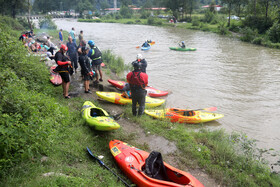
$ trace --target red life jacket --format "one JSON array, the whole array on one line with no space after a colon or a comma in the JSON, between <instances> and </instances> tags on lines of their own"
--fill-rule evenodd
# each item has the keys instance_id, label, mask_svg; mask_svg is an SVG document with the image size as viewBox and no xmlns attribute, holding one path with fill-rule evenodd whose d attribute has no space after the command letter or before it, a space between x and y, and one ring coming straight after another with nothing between
<instances>
[{"instance_id":1,"label":"red life jacket","mask_svg":"<svg viewBox=\"0 0 280 187\"><path fill-rule=\"evenodd\" d=\"M145 83L143 79L142 79L140 75L141 73L141 71L137 72L135 72L133 71L129 81L131 88L138 88L136 87L144 89L145 87Z\"/></svg>"}]
</instances>

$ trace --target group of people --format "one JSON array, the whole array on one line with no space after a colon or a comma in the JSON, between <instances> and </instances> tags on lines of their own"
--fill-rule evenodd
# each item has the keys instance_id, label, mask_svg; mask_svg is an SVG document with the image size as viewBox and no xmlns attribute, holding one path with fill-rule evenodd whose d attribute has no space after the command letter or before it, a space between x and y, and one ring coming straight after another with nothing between
<instances>
[{"instance_id":1,"label":"group of people","mask_svg":"<svg viewBox=\"0 0 280 187\"><path fill-rule=\"evenodd\" d=\"M54 59L54 55L57 49L56 45L52 42L49 36L44 36L44 42L41 42L41 43L35 40L34 37L33 30L29 31L27 31L20 36L19 39L27 49L30 53L45 53L50 59Z\"/></svg>"}]
</instances>

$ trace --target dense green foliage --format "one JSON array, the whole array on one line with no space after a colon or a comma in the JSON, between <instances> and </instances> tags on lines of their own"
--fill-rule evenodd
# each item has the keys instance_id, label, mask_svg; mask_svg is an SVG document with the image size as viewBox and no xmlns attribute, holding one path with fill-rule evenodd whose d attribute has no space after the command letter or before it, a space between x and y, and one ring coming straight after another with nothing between
<instances>
[{"instance_id":1,"label":"dense green foliage","mask_svg":"<svg viewBox=\"0 0 280 187\"><path fill-rule=\"evenodd\" d=\"M66 126L70 119L69 113L68 109L60 105L50 96L56 93L48 82L49 73L45 65L39 61L39 58L29 55L27 51L17 37L10 34L12 30L17 29L17 27L8 27L7 25L4 27L0 26L0 43L1 47L0 54L0 116L0 176L9 168L15 164L40 154L45 154L49 151L53 137L58 132L54 127L61 125Z\"/></svg>"},{"instance_id":2,"label":"dense green foliage","mask_svg":"<svg viewBox=\"0 0 280 187\"><path fill-rule=\"evenodd\" d=\"M102 52L102 58L104 62L110 69L112 71L117 74L119 74L128 68L127 64L126 66L124 62L124 61L121 57L117 57L109 50L104 50L106 51Z\"/></svg>"}]
</instances>

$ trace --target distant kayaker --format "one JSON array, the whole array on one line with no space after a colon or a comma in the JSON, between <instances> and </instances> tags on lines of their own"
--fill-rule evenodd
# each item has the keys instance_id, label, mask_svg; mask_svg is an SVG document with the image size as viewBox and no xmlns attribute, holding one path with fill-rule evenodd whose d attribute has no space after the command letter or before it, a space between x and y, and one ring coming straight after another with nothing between
<instances>
[{"instance_id":1,"label":"distant kayaker","mask_svg":"<svg viewBox=\"0 0 280 187\"><path fill-rule=\"evenodd\" d=\"M147 63L147 61L143 58L141 54L137 54L136 59L136 61L133 61L132 64L133 66L133 63L139 63L140 64L141 70L142 72L146 73Z\"/></svg>"},{"instance_id":2,"label":"distant kayaker","mask_svg":"<svg viewBox=\"0 0 280 187\"><path fill-rule=\"evenodd\" d=\"M92 40L90 40L89 39L88 44L91 48L88 53L88 57L92 59L92 65L94 72L95 70L96 76L95 75L96 79L96 81L95 79L94 84L98 84L100 80L101 82L103 81L102 77L103 77L101 68L102 58L102 54L101 52L95 44L96 43ZM100 74L100 79L98 79L99 77ZM99 72L99 76L98 74Z\"/></svg>"},{"instance_id":3,"label":"distant kayaker","mask_svg":"<svg viewBox=\"0 0 280 187\"><path fill-rule=\"evenodd\" d=\"M144 113L146 96L147 92L145 88L148 84L148 75L145 73L141 72L141 67L139 63L133 63L134 71L128 73L127 76L127 81L129 84L131 92L132 102L132 113L135 117L137 114L137 104L139 105L138 112L138 116L140 116Z\"/></svg>"},{"instance_id":4,"label":"distant kayaker","mask_svg":"<svg viewBox=\"0 0 280 187\"><path fill-rule=\"evenodd\" d=\"M185 46L185 42L183 41L182 40L181 44L178 45L182 48L183 48L187 47Z\"/></svg>"},{"instance_id":5,"label":"distant kayaker","mask_svg":"<svg viewBox=\"0 0 280 187\"><path fill-rule=\"evenodd\" d=\"M89 51L89 48L85 47L82 47L81 50L82 52L80 56L79 57L79 62L81 69L81 73L83 77L85 90L85 93L91 93L90 89L89 88L89 81L91 78L92 75L93 77L93 72L91 70L91 66L90 61L87 55Z\"/></svg>"},{"instance_id":6,"label":"distant kayaker","mask_svg":"<svg viewBox=\"0 0 280 187\"><path fill-rule=\"evenodd\" d=\"M65 56L65 52L66 53L68 49L66 45L62 44L59 51L55 54L55 60L58 66L57 66L56 70L60 75L62 79L62 83L63 93L64 98L69 99L70 97L68 93L69 88L70 84L70 81L69 70L68 66L71 65L71 61Z\"/></svg>"},{"instance_id":7,"label":"distant kayaker","mask_svg":"<svg viewBox=\"0 0 280 187\"><path fill-rule=\"evenodd\" d=\"M151 45L147 42L149 41L145 41L142 45L142 47L149 47Z\"/></svg>"}]
</instances>

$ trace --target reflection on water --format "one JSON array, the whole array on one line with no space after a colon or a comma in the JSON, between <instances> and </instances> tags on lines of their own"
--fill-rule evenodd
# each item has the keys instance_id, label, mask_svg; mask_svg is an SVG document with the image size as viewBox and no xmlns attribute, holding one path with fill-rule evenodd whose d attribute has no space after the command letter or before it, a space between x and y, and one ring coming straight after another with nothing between
<instances>
[{"instance_id":1,"label":"reflection on water","mask_svg":"<svg viewBox=\"0 0 280 187\"><path fill-rule=\"evenodd\" d=\"M215 34L175 28L162 28L150 26L96 23L81 23L70 21L56 20L57 27L69 31L74 25L77 33L83 29L85 40L93 39L101 50L110 49L115 53L123 57L127 64L135 60L137 53L142 53L148 64L147 70L150 85L163 90L172 90L172 94L167 97L167 106L173 107L190 108L202 108L216 106L219 113L223 113L226 116L216 122L209 123L206 127L211 129L224 128L229 132L234 131L238 131L246 133L248 137L258 140L258 146L265 148L273 148L279 151L280 143L279 133L280 131L280 126L278 122L280 99L278 92L280 88L279 80L280 76L279 68L280 64L279 60L280 55L279 50L265 48L238 41L230 38L219 36ZM187 47L197 48L197 51L182 52L169 50L169 47L177 46L180 41L185 41ZM146 39L150 39L156 42L149 51L144 52L136 48L143 43Z\"/></svg>"}]
</instances>

